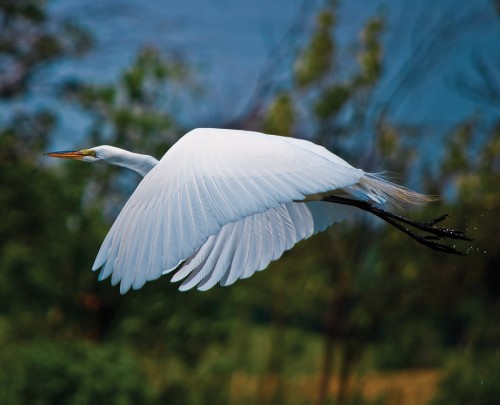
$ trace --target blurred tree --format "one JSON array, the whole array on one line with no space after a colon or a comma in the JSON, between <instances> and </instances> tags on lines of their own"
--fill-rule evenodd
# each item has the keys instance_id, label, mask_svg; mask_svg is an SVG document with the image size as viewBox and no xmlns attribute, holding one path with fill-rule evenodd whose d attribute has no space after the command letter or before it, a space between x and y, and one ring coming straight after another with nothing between
<instances>
[{"instance_id":1,"label":"blurred tree","mask_svg":"<svg viewBox=\"0 0 500 405\"><path fill-rule=\"evenodd\" d=\"M381 72L382 49L380 38L384 22L378 18L369 19L363 30L358 58L358 69L347 78L338 74L335 62L337 55L333 26L337 13L337 4L333 1L318 13L317 24L310 41L298 55L294 70L294 79L292 87L288 92L280 92L264 115L263 129L269 129L269 122L282 120L285 115L276 106L285 103L299 104L316 129L316 140L334 149L343 156L349 158L344 142L358 128L345 120L343 114L348 108L357 112L353 115L361 115L366 99L379 80ZM320 295L323 299L318 301L319 306L313 308L329 308L325 316L325 352L322 378L319 390L318 404L325 403L333 370L333 342L340 343L341 378L337 398L339 404L345 401L348 380L354 363L360 358L363 346L374 340L374 327L383 315L379 305L372 305L368 311L361 303L354 308L353 303L366 298L372 304L373 298L365 291L357 290L364 284L359 272L355 270L365 259L364 253L370 252L370 239L363 225L358 232L354 231L355 236L334 237L320 236L315 238L324 238L324 252L328 252L331 246L340 246L330 254L323 253L323 266L332 270L330 276L326 273L320 282L327 285L330 292L326 291ZM291 298L274 299L270 304L273 308L274 318L279 319L273 336L280 336L279 328L283 329L283 319L288 303L298 292L290 286L275 282L270 285L277 285L271 296L283 296ZM378 286L376 276L367 282L367 286L372 286L375 294ZM282 338L275 338L277 343L273 346L283 355ZM280 364L284 360L276 360L280 355L272 351L270 355L273 364ZM397 136L393 136L391 152L397 147ZM289 123L300 120L293 116L287 119ZM282 276L276 271L274 276L269 275L270 279ZM271 374L276 374L279 370L270 367ZM339 235L339 226L335 233ZM343 241L350 241L350 246Z\"/></svg>"},{"instance_id":2,"label":"blurred tree","mask_svg":"<svg viewBox=\"0 0 500 405\"><path fill-rule=\"evenodd\" d=\"M41 169L38 163L40 152L45 149L55 121L52 114L46 111L31 114L20 113L14 116L10 125L0 130L0 184L2 191L0 199L0 209L7 214L0 227L0 263L2 283L0 298L3 315L14 321L10 325L11 329L9 333L20 338L30 338L33 327L44 336L63 336L76 330L83 335L89 334L92 327L92 310L88 304L88 290L92 277L80 271L81 263L90 262L104 229L103 217L96 211L82 209L81 195L85 186L85 179L74 180L71 172L53 172ZM61 244L61 235L65 235L65 245Z\"/></svg>"},{"instance_id":3,"label":"blurred tree","mask_svg":"<svg viewBox=\"0 0 500 405\"><path fill-rule=\"evenodd\" d=\"M313 33L309 44L303 49L298 58L295 67L295 78L296 82L299 87L306 87L318 82L329 73L333 65L334 49L334 42L331 37L332 30L335 20L335 15L331 8L326 8L318 13L316 28Z\"/></svg>"},{"instance_id":4,"label":"blurred tree","mask_svg":"<svg viewBox=\"0 0 500 405\"><path fill-rule=\"evenodd\" d=\"M478 101L486 106L496 106L500 105L500 75L499 71L500 61L500 54L494 51L485 55L478 53L472 54L471 59L470 68L467 73L463 71L455 74L454 81L454 86L459 93L471 99ZM500 1L496 0L491 0L499 17L500 15Z\"/></svg>"},{"instance_id":5,"label":"blurred tree","mask_svg":"<svg viewBox=\"0 0 500 405\"><path fill-rule=\"evenodd\" d=\"M49 14L46 0L3 0L0 4L0 71L0 99L9 99L29 91L33 78L49 65L66 58L81 55L87 51L91 45L91 38L88 32L69 20L58 20Z\"/></svg>"},{"instance_id":6,"label":"blurred tree","mask_svg":"<svg viewBox=\"0 0 500 405\"><path fill-rule=\"evenodd\" d=\"M315 266L330 269L329 277L321 279L329 293L316 296L318 305L311 308L313 312L327 310L324 321L325 349L322 379L319 390L318 403L325 403L333 370L333 349L335 343L340 375L336 403L346 403L348 387L347 383L355 365L363 356L364 350L381 339L387 343L377 355L380 366L435 366L441 364L442 342L450 342L449 332L441 322L450 315L451 306L435 308L437 292L445 290L457 272L441 272L439 283L429 274L437 267L455 266L460 274L467 271L467 262L443 258L429 252L416 259L414 252L417 248L395 232L373 228L371 223L363 221L346 230L337 225L330 235L315 237L317 247L311 249L324 250ZM408 75L422 67L439 47L427 46L424 38L418 45L419 50L427 52L412 66L413 57L404 63L401 74L396 76L401 82L392 83L396 89L384 104L373 95L382 75L384 51L382 41L385 23L383 19L376 17L366 21L358 47L358 63L349 75L339 72L335 62L339 59L334 27L337 13L335 4L329 3L320 12L310 40L299 52L293 70L293 80L276 89L276 95L268 98L268 103L262 103L262 127L267 130L273 117L277 120L284 115L275 107L286 93L287 104L293 104L295 113L289 118L294 133L306 129L311 137L334 150L354 164L369 170L390 167L401 175L399 181L426 168L416 163L423 143L421 138L412 136L419 128L392 123L387 113L390 106L408 83ZM270 353L270 364L282 364L277 368L269 367L270 376L283 369L285 353L283 339L277 330L290 323L289 304L300 293L287 283L286 287L273 279L280 277L277 271L266 275L273 299L269 304L276 322L272 333L275 350ZM477 152L478 138L466 141L450 133L452 141L450 152L455 155L453 163L444 158L443 165L453 165L446 178L461 168L465 170L473 155L459 152L468 147ZM440 206L426 211L427 216L436 217L442 208L457 213L453 226L467 228L467 220L460 220L462 212L457 203L447 207ZM448 300L458 305L471 300L465 283ZM444 194L451 188L444 183L428 185L431 193ZM453 317L450 328L456 328L459 323L474 324L471 319L463 320ZM365 133L366 124L375 129L372 136ZM300 302L305 306L312 297L306 296ZM446 32L453 31L453 21L446 28ZM430 278L437 285L429 290ZM270 267L279 268L282 261ZM493 132L487 139L495 139ZM309 320L317 316L309 313ZM317 241L326 237L324 244ZM435 259L440 265L432 264Z\"/></svg>"},{"instance_id":7,"label":"blurred tree","mask_svg":"<svg viewBox=\"0 0 500 405\"><path fill-rule=\"evenodd\" d=\"M287 136L291 135L293 129L294 117L294 110L292 101L289 95L285 92L278 94L276 98L271 105L264 120L263 127L266 133Z\"/></svg>"},{"instance_id":8,"label":"blurred tree","mask_svg":"<svg viewBox=\"0 0 500 405\"><path fill-rule=\"evenodd\" d=\"M1 166L0 181L0 208L7 219L0 225L0 263L2 283L0 298L2 302L2 315L10 320L7 334L15 339L31 337L33 327L46 336L64 335L77 326L78 322L69 322L67 317L86 312L79 295L67 287L81 285L79 275L73 271L95 239L94 232L99 232L100 216L91 215L78 218L65 209L73 205L72 210L80 205L81 182L67 180L63 174L51 173L40 169L38 158L41 151L46 149L56 122L56 115L49 109L19 108L0 123ZM90 45L90 37L83 29L66 21L55 20L48 14L45 1L7 1L0 4L0 64L2 71L0 78L0 100L6 107L13 96L21 97L29 94L35 83L37 74L50 63L82 54ZM59 243L61 234L68 234L68 246L62 247ZM77 239L86 236L94 235L82 242Z\"/></svg>"}]
</instances>

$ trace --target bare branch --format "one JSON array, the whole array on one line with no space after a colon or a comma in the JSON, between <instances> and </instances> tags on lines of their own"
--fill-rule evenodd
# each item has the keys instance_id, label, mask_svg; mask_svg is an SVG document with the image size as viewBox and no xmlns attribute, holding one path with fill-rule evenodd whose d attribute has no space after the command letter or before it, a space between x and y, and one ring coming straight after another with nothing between
<instances>
[{"instance_id":1,"label":"bare branch","mask_svg":"<svg viewBox=\"0 0 500 405\"><path fill-rule=\"evenodd\" d=\"M453 87L462 95L476 101L488 104L496 104L500 105L500 55L493 61L487 60L481 55L476 54L472 56L472 64L475 74L466 73L462 71L454 75L452 83Z\"/></svg>"}]
</instances>

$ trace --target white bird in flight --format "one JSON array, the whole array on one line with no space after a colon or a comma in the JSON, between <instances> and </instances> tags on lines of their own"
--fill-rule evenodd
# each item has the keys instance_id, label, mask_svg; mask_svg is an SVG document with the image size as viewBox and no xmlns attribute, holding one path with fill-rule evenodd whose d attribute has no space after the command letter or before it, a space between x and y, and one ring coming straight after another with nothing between
<instances>
[{"instance_id":1,"label":"white bird in flight","mask_svg":"<svg viewBox=\"0 0 500 405\"><path fill-rule=\"evenodd\" d=\"M465 233L435 226L447 216L426 223L417 222L389 212L382 208L392 205L425 203L428 197L390 182L379 176L356 168L326 149L309 141L240 130L202 128L189 132L170 148L160 161L150 156L130 152L111 146L100 146L76 151L50 152L48 156L115 165L130 169L144 177L121 211L103 242L93 266L94 271L100 269L99 281L110 277L113 285L120 283L120 293L140 288L147 282L174 271L172 282L184 280L178 289L182 291L195 287L205 291L219 283L226 286L266 268L271 261L276 260L299 241L325 229L333 223L341 221L354 210L361 209L376 215L427 247L449 253L462 254L452 247L436 242L443 238L470 240ZM411 226L429 234L421 236L406 227Z\"/></svg>"}]
</instances>

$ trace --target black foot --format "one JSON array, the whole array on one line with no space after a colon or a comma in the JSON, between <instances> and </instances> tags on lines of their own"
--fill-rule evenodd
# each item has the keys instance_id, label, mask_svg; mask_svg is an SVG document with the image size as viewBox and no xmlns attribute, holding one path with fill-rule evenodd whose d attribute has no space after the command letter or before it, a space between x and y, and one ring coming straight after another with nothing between
<instances>
[{"instance_id":1,"label":"black foot","mask_svg":"<svg viewBox=\"0 0 500 405\"><path fill-rule=\"evenodd\" d=\"M445 220L449 215L445 214L431 221L425 222L418 222L402 216L388 212L382 209L375 207L367 202L360 201L336 196L329 196L324 198L324 201L340 204L354 206L371 213L377 216L409 236L421 244L431 249L447 253L461 255L465 255L464 253L457 250L453 247L436 242L448 238L458 240L472 241L472 239L464 232L447 228L435 226L437 224ZM427 233L427 235L420 235L404 225L407 225Z\"/></svg>"}]
</instances>

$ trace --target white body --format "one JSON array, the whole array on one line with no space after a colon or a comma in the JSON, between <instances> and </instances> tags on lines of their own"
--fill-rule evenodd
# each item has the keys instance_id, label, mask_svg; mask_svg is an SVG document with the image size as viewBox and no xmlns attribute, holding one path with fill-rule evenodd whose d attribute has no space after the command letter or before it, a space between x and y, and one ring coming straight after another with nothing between
<instances>
[{"instance_id":1,"label":"white body","mask_svg":"<svg viewBox=\"0 0 500 405\"><path fill-rule=\"evenodd\" d=\"M195 287L203 291L216 284L227 285L234 283L237 279L250 277L255 271L265 269L271 260L275 260L299 241L346 217L354 208L315 200L321 195L338 193L382 205L386 203L391 191L405 193L404 189L357 169L324 148L307 141L244 131L213 129L196 129L182 137L146 175L122 210L103 243L93 267L94 271L102 267L100 280L110 276L113 284L120 283L120 290L123 294L131 288L138 289L146 282L178 269L171 281L184 280L179 289L185 290Z\"/></svg>"}]
</instances>

